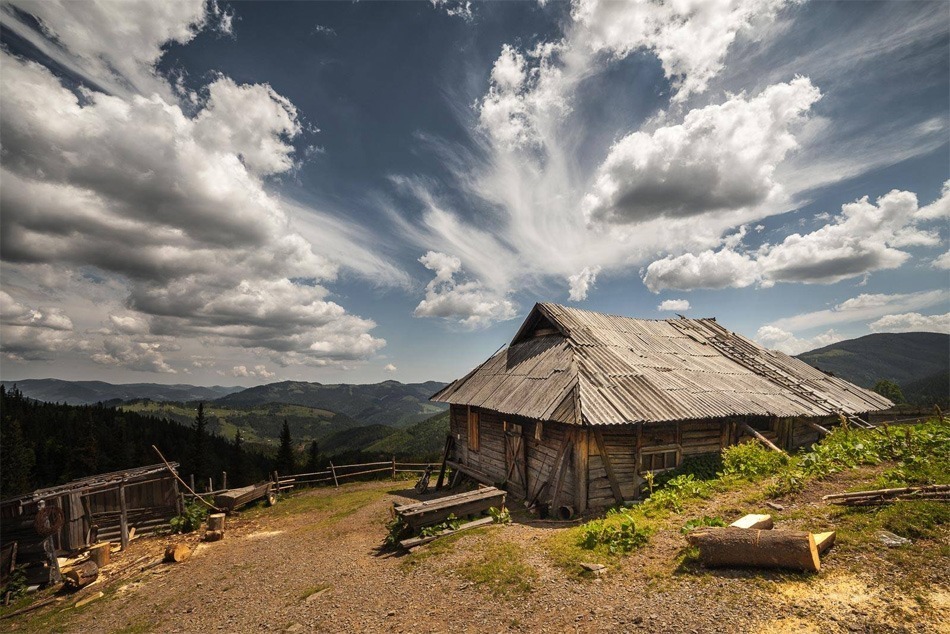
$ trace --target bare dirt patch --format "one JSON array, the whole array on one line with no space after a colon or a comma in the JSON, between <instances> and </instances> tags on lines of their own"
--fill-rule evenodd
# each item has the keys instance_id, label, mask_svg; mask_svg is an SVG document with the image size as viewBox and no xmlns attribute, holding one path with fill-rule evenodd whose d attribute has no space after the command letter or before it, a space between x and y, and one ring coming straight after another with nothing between
<instances>
[{"instance_id":1,"label":"bare dirt patch","mask_svg":"<svg viewBox=\"0 0 950 634\"><path fill-rule=\"evenodd\" d=\"M813 576L765 571L706 570L684 560L685 541L678 529L690 517L719 514L730 521L743 512L771 512L780 527L820 530L841 523L840 510L821 503L820 496L875 476L871 469L815 483L799 494L783 500L785 512L767 509L757 487L721 494L670 519L669 525L652 535L649 545L619 559L602 578L583 579L560 566L550 550L552 536L568 529L561 525L533 523L515 513L515 524L480 529L439 540L408 556L381 550L392 504L409 500L406 483L377 482L304 492L271 508L254 509L230 519L225 540L201 545L194 556L183 564L162 566L112 586L104 582L105 597L79 610L57 606L1 622L3 631L84 632L391 632L744 632L950 632L946 617L950 594L946 573L950 560L950 540L945 529L939 536L896 549L851 540L847 532L823 561L822 572ZM172 538L136 540L120 558L129 561L161 551Z\"/></svg>"}]
</instances>

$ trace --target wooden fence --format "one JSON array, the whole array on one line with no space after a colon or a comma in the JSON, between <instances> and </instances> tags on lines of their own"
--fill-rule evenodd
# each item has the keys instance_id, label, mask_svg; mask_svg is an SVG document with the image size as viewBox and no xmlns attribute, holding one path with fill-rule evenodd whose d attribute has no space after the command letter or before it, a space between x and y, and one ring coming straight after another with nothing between
<instances>
[{"instance_id":1,"label":"wooden fence","mask_svg":"<svg viewBox=\"0 0 950 634\"><path fill-rule=\"evenodd\" d=\"M441 463L400 463L393 457L390 461L337 465L331 461L328 469L311 473L304 473L288 475L281 475L275 471L273 475L278 493L285 492L301 486L315 486L323 484L332 484L337 487L346 479L376 474L387 473L394 481L400 473L413 473L422 474L429 466L436 470L440 467Z\"/></svg>"}]
</instances>

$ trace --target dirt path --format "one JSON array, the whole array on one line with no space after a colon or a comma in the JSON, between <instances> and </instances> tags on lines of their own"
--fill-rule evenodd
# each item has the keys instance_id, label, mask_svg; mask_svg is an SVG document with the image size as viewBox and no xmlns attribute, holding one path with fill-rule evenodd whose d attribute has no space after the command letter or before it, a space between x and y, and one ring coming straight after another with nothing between
<instances>
[{"instance_id":1,"label":"dirt path","mask_svg":"<svg viewBox=\"0 0 950 634\"><path fill-rule=\"evenodd\" d=\"M194 556L183 564L162 566L107 592L105 597L82 609L63 612L51 619L42 615L5 621L3 630L89 632L331 632L682 632L950 632L947 616L950 600L945 570L923 572L934 577L907 588L881 580L893 570L874 557L844 553L833 555L818 577L756 572L679 570L676 561L684 542L677 531L661 531L642 549L625 558L621 566L599 580L575 580L554 564L543 546L557 528L519 523L477 531L426 555L408 558L379 551L392 501L407 500L395 483L369 483L303 493L270 509L253 510L230 523L225 541L198 545ZM534 575L530 592L499 597L458 571L498 544L512 544ZM136 540L126 556L131 560L147 549L159 550L166 540ZM748 508L739 494L716 499L717 510ZM939 565L947 564L947 545L943 543ZM791 510L816 503L805 497ZM789 526L796 524L796 514L789 511Z\"/></svg>"}]
</instances>

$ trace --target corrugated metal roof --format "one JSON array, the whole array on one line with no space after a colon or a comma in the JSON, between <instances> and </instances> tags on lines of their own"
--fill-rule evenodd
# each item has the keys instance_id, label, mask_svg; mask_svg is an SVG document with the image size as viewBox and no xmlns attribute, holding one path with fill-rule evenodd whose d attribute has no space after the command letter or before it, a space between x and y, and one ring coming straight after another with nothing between
<instances>
[{"instance_id":1,"label":"corrugated metal roof","mask_svg":"<svg viewBox=\"0 0 950 634\"><path fill-rule=\"evenodd\" d=\"M465 377L454 382L431 398L440 402L474 406L531 418L549 419L566 398L578 398L580 408L560 408L562 422L578 423L576 411L589 424L601 425L758 415L819 417L839 412L853 414L889 408L893 403L877 394L825 373L782 353L768 350L722 327L714 319L639 320L544 303L536 305L510 344ZM544 328L544 336L532 336L537 328ZM552 326L559 334L548 334Z\"/></svg>"}]
</instances>

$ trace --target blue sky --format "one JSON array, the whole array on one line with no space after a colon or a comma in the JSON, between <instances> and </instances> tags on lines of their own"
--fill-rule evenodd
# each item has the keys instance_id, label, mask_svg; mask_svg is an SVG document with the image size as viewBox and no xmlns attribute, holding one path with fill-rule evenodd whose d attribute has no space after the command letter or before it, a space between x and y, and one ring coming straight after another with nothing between
<instances>
[{"instance_id":1,"label":"blue sky","mask_svg":"<svg viewBox=\"0 0 950 634\"><path fill-rule=\"evenodd\" d=\"M289 379L335 382L452 380L508 341L534 301L553 301L635 317L716 316L725 327L792 354L874 331L950 331L950 189L950 9L945 2L787 2L783 0L715 0L667 4L578 0L572 3L363 2L264 3L4 2L0 7L0 168L0 342L3 377L246 385Z\"/></svg>"}]
</instances>

